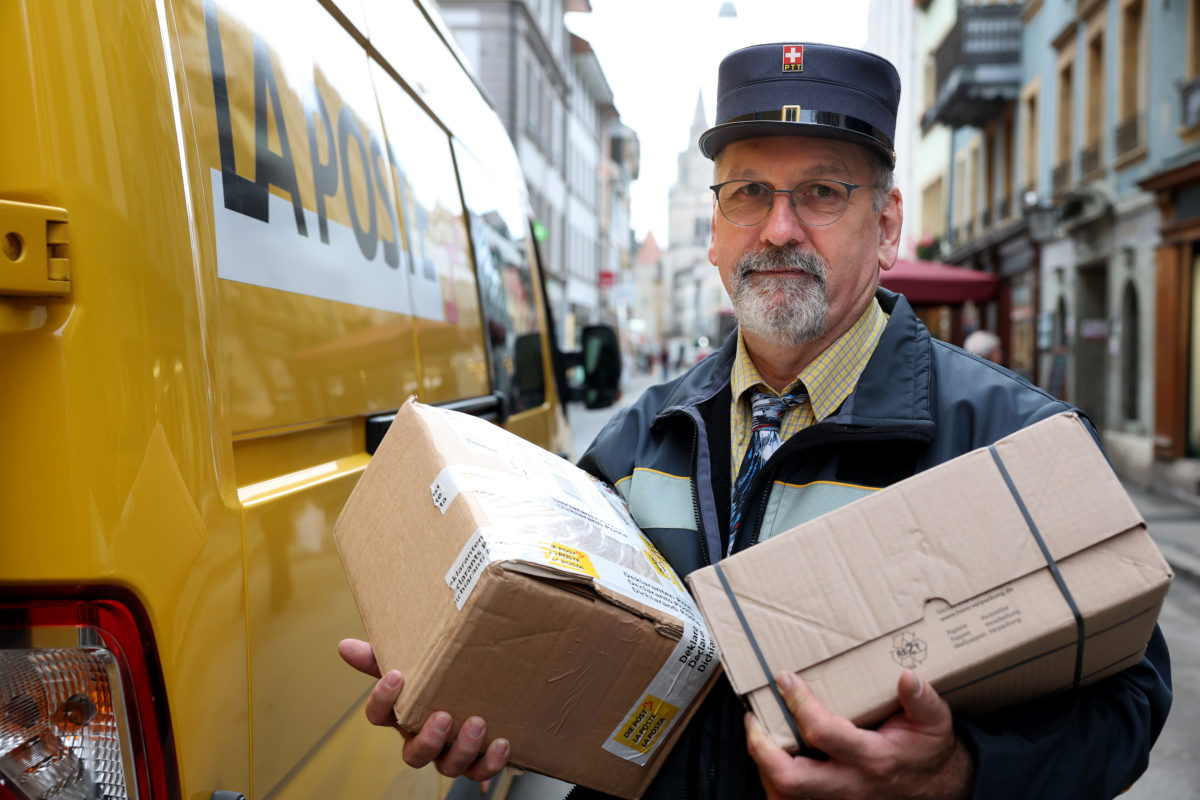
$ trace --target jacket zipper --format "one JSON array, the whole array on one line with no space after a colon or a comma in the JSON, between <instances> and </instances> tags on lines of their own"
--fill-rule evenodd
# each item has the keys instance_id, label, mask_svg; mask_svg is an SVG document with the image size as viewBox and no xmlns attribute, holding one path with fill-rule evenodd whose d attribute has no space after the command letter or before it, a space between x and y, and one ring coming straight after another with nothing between
<instances>
[{"instance_id":1,"label":"jacket zipper","mask_svg":"<svg viewBox=\"0 0 1200 800\"><path fill-rule=\"evenodd\" d=\"M762 521L765 514L765 509L769 499L770 493L761 491L760 486L770 486L782 460L781 456L786 457L802 452L805 448L805 443L802 438L797 442L797 437L803 437L805 433L813 429L811 428L799 432L783 444L776 452L762 471L756 478L754 489L758 491L758 497L749 529L743 528L739 533L739 540L743 538L745 531L750 530L750 540L744 549L737 546L739 542L734 543L733 553L753 546L759 542ZM770 465L771 460L776 463Z\"/></svg>"},{"instance_id":2,"label":"jacket zipper","mask_svg":"<svg viewBox=\"0 0 1200 800\"><path fill-rule=\"evenodd\" d=\"M695 476L698 472L698 441L699 437L698 424L692 418L693 430L693 437L691 458L693 477L690 481L693 510L697 525L697 534L699 541L703 563L710 566L713 562L707 544L703 518L700 506L698 485Z\"/></svg>"}]
</instances>

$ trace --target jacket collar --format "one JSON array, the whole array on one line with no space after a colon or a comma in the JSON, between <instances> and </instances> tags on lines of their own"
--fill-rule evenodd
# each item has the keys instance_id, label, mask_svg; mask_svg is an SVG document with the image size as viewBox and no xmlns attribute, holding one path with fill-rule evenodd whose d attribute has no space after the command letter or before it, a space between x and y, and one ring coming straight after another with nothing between
<instances>
[{"instance_id":1,"label":"jacket collar","mask_svg":"<svg viewBox=\"0 0 1200 800\"><path fill-rule=\"evenodd\" d=\"M854 390L836 413L827 419L825 423L854 428L870 428L877 435L883 427L905 438L932 439L935 426L932 411L933 378L930 334L902 295L880 288L875 296L890 319ZM659 417L678 412L695 414L695 407L709 401L730 383L731 372L737 349L737 330L728 336L720 349L683 375L670 389Z\"/></svg>"}]
</instances>

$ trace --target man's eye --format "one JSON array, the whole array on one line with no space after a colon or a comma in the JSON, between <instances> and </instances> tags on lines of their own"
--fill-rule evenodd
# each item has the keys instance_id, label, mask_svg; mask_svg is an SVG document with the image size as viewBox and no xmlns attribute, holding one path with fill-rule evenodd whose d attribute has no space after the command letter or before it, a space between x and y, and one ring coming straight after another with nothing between
<instances>
[{"instance_id":1,"label":"man's eye","mask_svg":"<svg viewBox=\"0 0 1200 800\"><path fill-rule=\"evenodd\" d=\"M738 194L753 198L760 197L767 193L766 187L762 184L754 182L749 182L741 186L737 191Z\"/></svg>"},{"instance_id":2,"label":"man's eye","mask_svg":"<svg viewBox=\"0 0 1200 800\"><path fill-rule=\"evenodd\" d=\"M798 194L811 201L827 201L837 199L841 194L838 186L828 183L814 181L802 185L799 189Z\"/></svg>"}]
</instances>

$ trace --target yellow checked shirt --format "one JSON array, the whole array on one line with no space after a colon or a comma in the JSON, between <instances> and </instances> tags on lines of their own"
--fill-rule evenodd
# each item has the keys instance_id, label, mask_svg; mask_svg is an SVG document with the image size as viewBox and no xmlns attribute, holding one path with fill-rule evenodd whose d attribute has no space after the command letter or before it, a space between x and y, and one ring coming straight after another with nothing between
<instances>
[{"instance_id":1,"label":"yellow checked shirt","mask_svg":"<svg viewBox=\"0 0 1200 800\"><path fill-rule=\"evenodd\" d=\"M782 417L780 435L781 441L785 441L797 432L834 412L852 391L875 348L887 322L887 316L881 309L877 300L873 299L867 309L854 325L811 363L780 394L786 394L802 381L808 390L809 401L786 409ZM764 382L748 354L739 331L736 358L732 368L731 387L734 400L731 404L731 476L735 483L749 440L751 415L749 390L757 386L774 393Z\"/></svg>"}]
</instances>

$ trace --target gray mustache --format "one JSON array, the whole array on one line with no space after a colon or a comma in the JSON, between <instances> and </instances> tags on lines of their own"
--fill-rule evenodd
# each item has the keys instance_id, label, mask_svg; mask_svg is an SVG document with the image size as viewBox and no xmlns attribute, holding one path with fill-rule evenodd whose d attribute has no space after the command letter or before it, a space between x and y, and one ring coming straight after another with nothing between
<instances>
[{"instance_id":1,"label":"gray mustache","mask_svg":"<svg viewBox=\"0 0 1200 800\"><path fill-rule=\"evenodd\" d=\"M809 274L823 284L826 277L827 266L823 259L811 252L789 247L769 247L744 254L738 261L737 268L739 277L744 277L753 272L799 271Z\"/></svg>"}]
</instances>

